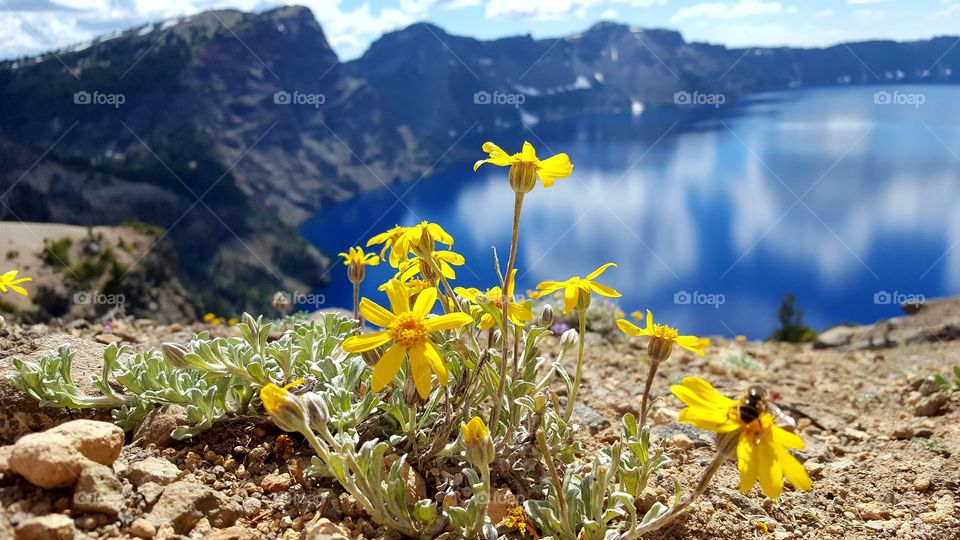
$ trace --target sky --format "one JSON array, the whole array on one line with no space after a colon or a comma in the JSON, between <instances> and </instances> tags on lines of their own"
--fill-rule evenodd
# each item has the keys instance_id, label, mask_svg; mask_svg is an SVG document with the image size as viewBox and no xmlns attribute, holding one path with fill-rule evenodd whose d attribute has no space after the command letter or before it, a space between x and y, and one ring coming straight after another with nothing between
<instances>
[{"instance_id":1,"label":"sky","mask_svg":"<svg viewBox=\"0 0 960 540\"><path fill-rule=\"evenodd\" d=\"M446 29L449 33L486 39L522 34L545 38L574 34L601 20L612 20L640 27L672 28L681 31L688 41L703 41L739 47L780 45L816 46L878 38L908 40L960 34L960 0L377 0L302 0L296 3L273 0L0 0L0 58L14 58L71 46L108 33L211 9L233 8L248 11L262 11L285 4L299 4L311 8L341 59L348 60L360 56L381 34L426 20Z\"/></svg>"}]
</instances>

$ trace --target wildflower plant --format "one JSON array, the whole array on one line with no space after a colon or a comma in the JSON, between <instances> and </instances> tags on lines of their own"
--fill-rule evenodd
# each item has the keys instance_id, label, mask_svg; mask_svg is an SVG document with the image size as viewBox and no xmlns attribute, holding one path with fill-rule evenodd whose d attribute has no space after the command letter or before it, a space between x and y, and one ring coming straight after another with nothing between
<instances>
[{"instance_id":1,"label":"wildflower plant","mask_svg":"<svg viewBox=\"0 0 960 540\"><path fill-rule=\"evenodd\" d=\"M508 178L515 200L509 256L505 270L494 256L499 282L453 287L464 258L451 249L455 239L438 224L427 222L395 227L371 238L365 246L380 246L371 254L356 246L341 254L354 290L354 318L333 314L287 316L290 301L280 292L272 302L281 319L271 321L245 314L236 326L240 336L214 337L204 330L186 344L165 343L160 349L136 354L114 344L106 349L102 372L90 380L97 393L88 395L74 382L71 372L72 352L66 347L33 363L16 360L12 383L45 406L111 409L118 424L129 429L157 406L174 405L185 408L190 424L176 428L174 437L188 438L231 416L267 414L279 429L300 434L314 452L308 476L335 482L357 500L374 522L408 537L433 537L448 531L457 537L490 539L512 532L569 540L634 539L666 526L704 493L717 470L730 458L738 459L742 490L759 483L766 496L779 497L786 479L798 489L810 489L809 478L790 450L803 448L799 437L777 426L766 409L721 395L705 381L690 377L670 390L687 405L678 420L717 433L717 453L688 493L676 480L672 499L638 513L638 500L653 478L664 476L670 460L647 426L648 401L658 366L669 359L675 345L701 355L706 341L657 323L648 310L644 329L622 318L616 323L628 339L645 338L650 363L639 417L624 415L619 439L592 457L585 456L576 439L578 425L573 413L582 381L588 316L595 296L617 299L619 292L599 281L615 263L607 263L582 277L540 283L531 299L516 296L518 233L523 202L540 180L546 188L572 173L573 166L565 153L541 161L530 143L511 156L492 143L485 144L489 157L476 163L509 167ZM406 466L422 471L438 466L461 468L471 491L464 500L451 486L437 485L437 496L413 501L406 484ZM500 523L493 523L487 513L495 484L508 478L532 494ZM395 269L394 276L379 287L387 302L359 296L366 266L383 263ZM562 315L576 315L578 326L563 331L555 359L541 352ZM559 294L563 305L532 303Z\"/></svg>"}]
</instances>

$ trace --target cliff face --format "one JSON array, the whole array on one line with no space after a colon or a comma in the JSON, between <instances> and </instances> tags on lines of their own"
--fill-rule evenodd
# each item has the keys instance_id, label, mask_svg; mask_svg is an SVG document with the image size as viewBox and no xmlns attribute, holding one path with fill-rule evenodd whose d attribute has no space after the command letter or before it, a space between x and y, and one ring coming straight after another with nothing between
<instances>
[{"instance_id":1,"label":"cliff face","mask_svg":"<svg viewBox=\"0 0 960 540\"><path fill-rule=\"evenodd\" d=\"M223 309L265 308L276 288L307 291L321 284L327 260L300 240L293 227L325 204L405 178L416 177L425 158L410 133L368 83L347 75L311 13L303 8L284 8L261 14L219 11L142 28L100 40L88 47L0 65L0 201L0 219L110 225L134 218L166 228L182 265L182 275L204 303Z\"/></svg>"}]
</instances>

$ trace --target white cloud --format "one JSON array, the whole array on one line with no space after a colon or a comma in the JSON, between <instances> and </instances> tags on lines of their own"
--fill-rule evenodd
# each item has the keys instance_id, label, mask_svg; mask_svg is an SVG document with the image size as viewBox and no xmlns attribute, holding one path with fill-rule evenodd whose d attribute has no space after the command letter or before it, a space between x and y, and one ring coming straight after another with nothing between
<instances>
[{"instance_id":1,"label":"white cloud","mask_svg":"<svg viewBox=\"0 0 960 540\"><path fill-rule=\"evenodd\" d=\"M887 0L847 0L848 5L865 5L882 3Z\"/></svg>"},{"instance_id":2,"label":"white cloud","mask_svg":"<svg viewBox=\"0 0 960 540\"><path fill-rule=\"evenodd\" d=\"M586 17L590 9L598 6L623 5L631 7L647 7L666 4L665 0L528 0L524 1L510 0L490 0L486 5L485 16L490 19L517 18L540 20L561 20L573 17L582 19Z\"/></svg>"},{"instance_id":3,"label":"white cloud","mask_svg":"<svg viewBox=\"0 0 960 540\"><path fill-rule=\"evenodd\" d=\"M826 18L834 16L834 10L830 9L823 9L813 13L813 17L818 18Z\"/></svg>"},{"instance_id":4,"label":"white cloud","mask_svg":"<svg viewBox=\"0 0 960 540\"><path fill-rule=\"evenodd\" d=\"M730 4L718 2L702 3L682 8L670 19L674 22L688 19L705 18L735 18L782 13L784 7L778 2L765 2L761 0L742 0L735 4Z\"/></svg>"}]
</instances>

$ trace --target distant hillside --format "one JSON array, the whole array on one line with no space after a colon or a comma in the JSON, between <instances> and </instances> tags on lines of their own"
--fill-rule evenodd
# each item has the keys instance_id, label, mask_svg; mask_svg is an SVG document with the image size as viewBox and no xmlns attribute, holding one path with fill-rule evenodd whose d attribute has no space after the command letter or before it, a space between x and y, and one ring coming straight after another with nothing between
<instances>
[{"instance_id":1,"label":"distant hillside","mask_svg":"<svg viewBox=\"0 0 960 540\"><path fill-rule=\"evenodd\" d=\"M485 41L451 35L424 22L381 37L360 59L341 65L309 9L288 7L257 14L213 11L130 30L80 47L0 64L0 219L91 225L115 225L134 218L168 230L184 283L202 306L227 313L246 308L263 311L276 288L304 291L321 286L330 261L304 242L294 229L314 212L361 192L420 177L432 165L439 167L477 154L476 141L500 131L596 113L638 113L653 107L673 106L676 92L723 93L729 102L746 93L795 87L890 82L960 83L960 48L953 37L910 43L874 42L848 44L822 49L734 49L685 41L678 32L601 23L576 36L537 40L524 36Z\"/></svg>"},{"instance_id":2,"label":"distant hillside","mask_svg":"<svg viewBox=\"0 0 960 540\"><path fill-rule=\"evenodd\" d=\"M451 35L435 26L422 22L382 37L360 58L347 64L348 71L374 85L388 100L402 120L421 129L428 136L456 137L474 122L487 132L595 113L638 112L652 107L673 106L676 92L723 93L729 103L742 94L799 87L885 83L960 83L960 48L955 48L956 37L906 43L883 41L844 44L822 49L772 48L729 49L718 45L686 42L677 31L637 28L604 21L575 36L537 40L525 35L489 41Z\"/></svg>"}]
</instances>

